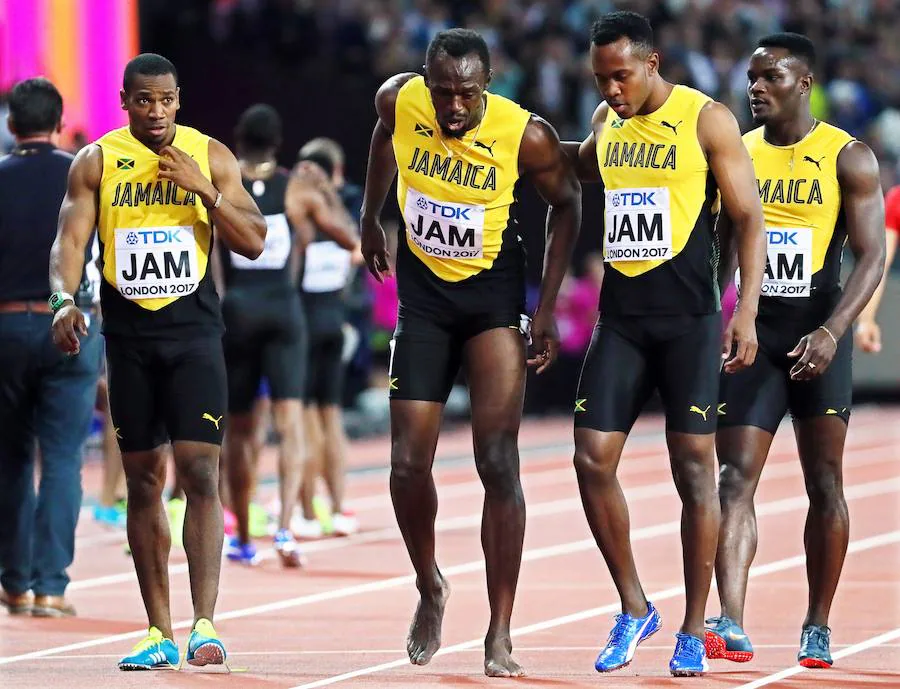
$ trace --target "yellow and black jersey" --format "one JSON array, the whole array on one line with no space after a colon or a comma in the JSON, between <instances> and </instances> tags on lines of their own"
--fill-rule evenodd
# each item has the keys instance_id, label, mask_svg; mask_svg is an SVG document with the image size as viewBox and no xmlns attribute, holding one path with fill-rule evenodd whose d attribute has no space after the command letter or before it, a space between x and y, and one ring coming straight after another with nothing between
<instances>
[{"instance_id":1,"label":"yellow and black jersey","mask_svg":"<svg viewBox=\"0 0 900 689\"><path fill-rule=\"evenodd\" d=\"M603 250L607 266L601 296L601 312L610 315L698 315L716 312L720 308L716 277L718 251L711 209L716 197L716 189L696 131L700 111L711 98L695 90L677 84L663 105L651 114L622 119L610 110L597 143L597 158L605 190Z\"/></svg>"},{"instance_id":2,"label":"yellow and black jersey","mask_svg":"<svg viewBox=\"0 0 900 689\"><path fill-rule=\"evenodd\" d=\"M442 135L428 89L420 75L402 85L396 101L393 147L398 169L398 201L404 223L398 242L398 288L402 305L422 300L461 302L478 298L478 293L490 297L499 283L517 283L513 290L524 292L524 257L517 231L515 213L519 147L531 114L506 98L486 92L486 107L481 123L459 139Z\"/></svg>"},{"instance_id":3,"label":"yellow and black jersey","mask_svg":"<svg viewBox=\"0 0 900 689\"><path fill-rule=\"evenodd\" d=\"M158 178L159 156L136 139L127 126L109 132L96 142L102 150L103 168L99 194L98 234L101 244L102 273L101 298L105 332L110 334L171 336L192 333L213 334L222 328L219 301L208 267L213 238L208 212L196 194L182 190L173 182ZM192 128L178 125L173 145L193 157L207 178L211 179L208 150L209 137Z\"/></svg>"},{"instance_id":4,"label":"yellow and black jersey","mask_svg":"<svg viewBox=\"0 0 900 689\"><path fill-rule=\"evenodd\" d=\"M767 310L797 307L818 309L817 304L832 303L840 291L840 268L842 249L846 240L846 229L843 216L840 187L837 177L837 159L842 149L854 139L851 135L824 122L818 122L807 136L791 146L775 146L765 141L763 126L746 134L743 139L752 159L764 212L767 236L767 262L760 305L760 314Z\"/></svg>"}]
</instances>

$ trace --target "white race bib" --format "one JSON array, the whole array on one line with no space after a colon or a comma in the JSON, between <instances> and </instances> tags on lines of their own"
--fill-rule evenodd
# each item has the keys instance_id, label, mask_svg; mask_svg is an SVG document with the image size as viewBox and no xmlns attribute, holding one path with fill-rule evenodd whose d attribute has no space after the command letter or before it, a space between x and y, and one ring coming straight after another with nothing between
<instances>
[{"instance_id":1,"label":"white race bib","mask_svg":"<svg viewBox=\"0 0 900 689\"><path fill-rule=\"evenodd\" d=\"M286 264L291 254L291 231L286 217L284 213L265 216L267 228L264 250L257 258L252 260L234 252L230 252L231 263L234 268L245 270L281 270Z\"/></svg>"},{"instance_id":2,"label":"white race bib","mask_svg":"<svg viewBox=\"0 0 900 689\"><path fill-rule=\"evenodd\" d=\"M335 241L323 241L310 243L306 249L302 288L306 292L318 293L339 291L344 288L346 284L351 271L351 253L340 247Z\"/></svg>"},{"instance_id":3,"label":"white race bib","mask_svg":"<svg viewBox=\"0 0 900 689\"><path fill-rule=\"evenodd\" d=\"M668 260L672 258L672 235L669 192L667 187L642 188L607 190L605 196L605 222L604 261L623 261Z\"/></svg>"},{"instance_id":4,"label":"white race bib","mask_svg":"<svg viewBox=\"0 0 900 689\"><path fill-rule=\"evenodd\" d=\"M200 280L193 226L176 226L152 228L115 228L115 251L117 288L122 295L131 300L154 298L176 297L190 294L196 290Z\"/></svg>"},{"instance_id":5,"label":"white race bib","mask_svg":"<svg viewBox=\"0 0 900 689\"><path fill-rule=\"evenodd\" d=\"M435 200L409 187L406 194L404 217L408 239L425 253L440 258L465 259L481 258L483 254L484 206L457 203Z\"/></svg>"},{"instance_id":6,"label":"white race bib","mask_svg":"<svg viewBox=\"0 0 900 689\"><path fill-rule=\"evenodd\" d=\"M783 228L767 227L767 260L761 292L762 296L785 297L790 298L809 297L811 293L812 253L812 230L808 228ZM740 288L740 274L738 270L735 277L736 286Z\"/></svg>"}]
</instances>

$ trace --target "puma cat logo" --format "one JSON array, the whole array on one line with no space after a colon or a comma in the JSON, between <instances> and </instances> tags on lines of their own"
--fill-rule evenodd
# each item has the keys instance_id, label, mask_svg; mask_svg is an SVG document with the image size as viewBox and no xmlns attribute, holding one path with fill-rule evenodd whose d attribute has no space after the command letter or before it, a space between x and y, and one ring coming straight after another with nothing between
<instances>
[{"instance_id":1,"label":"puma cat logo","mask_svg":"<svg viewBox=\"0 0 900 689\"><path fill-rule=\"evenodd\" d=\"M660 124L672 130L677 137L677 128L683 121L682 119L674 125L664 120L660 122Z\"/></svg>"},{"instance_id":2,"label":"puma cat logo","mask_svg":"<svg viewBox=\"0 0 900 689\"><path fill-rule=\"evenodd\" d=\"M701 409L695 405L691 405L688 411L696 413L702 417L704 421L707 421L707 413L711 410L711 405L706 407L706 409Z\"/></svg>"},{"instance_id":3,"label":"puma cat logo","mask_svg":"<svg viewBox=\"0 0 900 689\"><path fill-rule=\"evenodd\" d=\"M803 161L813 163L821 172L821 168L820 164L822 160L824 160L825 155L817 160L808 155L803 156Z\"/></svg>"},{"instance_id":4,"label":"puma cat logo","mask_svg":"<svg viewBox=\"0 0 900 689\"><path fill-rule=\"evenodd\" d=\"M488 151L488 152L493 159L493 154L492 149L496 142L496 138L488 147L488 145L478 141L473 142L476 148L481 148Z\"/></svg>"},{"instance_id":5,"label":"puma cat logo","mask_svg":"<svg viewBox=\"0 0 900 689\"><path fill-rule=\"evenodd\" d=\"M221 415L217 418L208 413L204 413L202 416L202 420L207 420L214 424L217 430L219 430L219 422L223 417Z\"/></svg>"}]
</instances>

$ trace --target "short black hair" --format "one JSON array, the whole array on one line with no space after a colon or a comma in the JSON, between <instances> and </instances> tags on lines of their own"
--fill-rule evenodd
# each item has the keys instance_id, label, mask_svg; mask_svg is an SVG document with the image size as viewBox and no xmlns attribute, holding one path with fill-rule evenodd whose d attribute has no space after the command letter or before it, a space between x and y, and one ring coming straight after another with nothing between
<instances>
[{"instance_id":1,"label":"short black hair","mask_svg":"<svg viewBox=\"0 0 900 689\"><path fill-rule=\"evenodd\" d=\"M282 120L276 109L270 105L260 103L251 106L241 115L235 129L235 139L243 147L253 151L264 152L280 146L282 141Z\"/></svg>"},{"instance_id":2,"label":"short black hair","mask_svg":"<svg viewBox=\"0 0 900 689\"><path fill-rule=\"evenodd\" d=\"M591 28L591 41L593 45L602 46L613 43L624 37L642 52L648 54L654 50L654 38L652 26L647 18L637 13L629 11L616 11L604 15L599 19L595 21Z\"/></svg>"},{"instance_id":3,"label":"short black hair","mask_svg":"<svg viewBox=\"0 0 900 689\"><path fill-rule=\"evenodd\" d=\"M24 137L53 132L60 126L63 109L63 100L57 88L47 79L39 77L25 80L16 84L10 92L8 101L9 113L16 136Z\"/></svg>"},{"instance_id":4,"label":"short black hair","mask_svg":"<svg viewBox=\"0 0 900 689\"><path fill-rule=\"evenodd\" d=\"M767 35L760 39L757 44L757 48L781 48L785 50L792 56L805 62L810 69L814 68L816 61L816 52L814 44L811 39L802 34L790 32L784 32Z\"/></svg>"},{"instance_id":5,"label":"short black hair","mask_svg":"<svg viewBox=\"0 0 900 689\"><path fill-rule=\"evenodd\" d=\"M429 43L426 53L426 65L430 64L439 53L443 52L453 58L460 58L470 54L477 54L482 63L486 74L491 70L489 49L483 37L475 31L469 29L455 28L437 33Z\"/></svg>"},{"instance_id":6,"label":"short black hair","mask_svg":"<svg viewBox=\"0 0 900 689\"><path fill-rule=\"evenodd\" d=\"M178 78L176 69L173 63L163 56L153 53L144 53L137 56L128 62L125 68L123 78L123 90L127 93L130 89L136 76L140 75L145 76L161 76L169 74L173 75L177 86Z\"/></svg>"},{"instance_id":7,"label":"short black hair","mask_svg":"<svg viewBox=\"0 0 900 689\"><path fill-rule=\"evenodd\" d=\"M301 152L298 156L298 162L308 161L317 165L325 172L328 177L332 176L334 172L334 162L330 156L324 151L314 151L305 153Z\"/></svg>"}]
</instances>

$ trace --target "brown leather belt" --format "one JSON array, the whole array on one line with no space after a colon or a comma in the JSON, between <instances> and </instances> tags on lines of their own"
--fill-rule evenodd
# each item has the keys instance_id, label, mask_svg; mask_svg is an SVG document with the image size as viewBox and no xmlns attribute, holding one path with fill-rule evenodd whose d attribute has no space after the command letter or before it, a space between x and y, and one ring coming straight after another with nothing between
<instances>
[{"instance_id":1,"label":"brown leather belt","mask_svg":"<svg viewBox=\"0 0 900 689\"><path fill-rule=\"evenodd\" d=\"M6 301L0 303L0 313L30 313L51 314L52 312L46 301Z\"/></svg>"}]
</instances>

